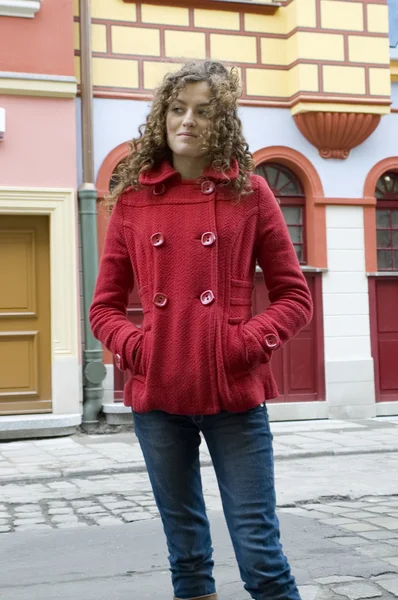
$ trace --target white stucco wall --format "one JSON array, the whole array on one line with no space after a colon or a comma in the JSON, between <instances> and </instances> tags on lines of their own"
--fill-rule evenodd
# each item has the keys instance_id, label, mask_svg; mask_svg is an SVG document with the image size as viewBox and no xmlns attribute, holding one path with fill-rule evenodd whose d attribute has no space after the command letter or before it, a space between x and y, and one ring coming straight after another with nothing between
<instances>
[{"instance_id":1,"label":"white stucco wall","mask_svg":"<svg viewBox=\"0 0 398 600\"><path fill-rule=\"evenodd\" d=\"M347 160L322 159L317 151L302 135L297 128L289 110L283 109L252 107L241 107L240 114L243 124L244 132L252 152L265 147L277 145L287 146L302 153L312 162L320 177L324 188L325 196L334 197L362 197L364 184L367 175L373 166L382 159L397 155L398 114L396 113L383 117L378 128L361 146L353 150ZM150 103L146 101L98 99L94 99L94 156L96 177L103 161L109 152L121 143L127 141L137 134L138 126L144 122ZM81 182L81 152L79 143L77 159L79 175L79 185ZM78 140L80 140L80 100L77 104L78 118ZM393 93L398 105L398 84L393 84Z\"/></svg>"},{"instance_id":2,"label":"white stucco wall","mask_svg":"<svg viewBox=\"0 0 398 600\"><path fill-rule=\"evenodd\" d=\"M363 207L327 206L327 236L328 272L324 274L323 286L326 390L327 394L329 416L333 418L366 418L375 415L375 402L373 360L371 356L368 286L365 270L364 233Z\"/></svg>"}]
</instances>

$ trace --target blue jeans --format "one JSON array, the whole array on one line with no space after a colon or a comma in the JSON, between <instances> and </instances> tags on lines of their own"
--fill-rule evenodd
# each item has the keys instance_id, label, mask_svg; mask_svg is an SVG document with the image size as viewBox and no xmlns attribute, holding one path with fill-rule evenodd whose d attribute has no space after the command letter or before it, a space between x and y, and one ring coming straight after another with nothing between
<instances>
[{"instance_id":1,"label":"blue jeans","mask_svg":"<svg viewBox=\"0 0 398 600\"><path fill-rule=\"evenodd\" d=\"M211 455L221 495L224 513L245 589L256 600L300 600L298 589L279 540L279 524L276 514L272 440L266 407L262 405L243 413L222 412L216 415L194 416L171 415L161 411L134 414L135 428L143 453L167 540L175 598L190 599L215 593L215 583L212 573L213 568L211 536L203 497L199 459L200 431L204 436Z\"/></svg>"}]
</instances>

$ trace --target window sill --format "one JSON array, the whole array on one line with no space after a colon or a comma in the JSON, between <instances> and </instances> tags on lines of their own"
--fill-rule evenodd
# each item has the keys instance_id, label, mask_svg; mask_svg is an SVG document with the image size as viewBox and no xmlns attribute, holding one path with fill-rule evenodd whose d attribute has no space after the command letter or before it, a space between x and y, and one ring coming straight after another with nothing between
<instances>
[{"instance_id":1,"label":"window sill","mask_svg":"<svg viewBox=\"0 0 398 600\"><path fill-rule=\"evenodd\" d=\"M376 272L368 272L366 273L367 277L398 277L398 271L380 271Z\"/></svg>"},{"instance_id":2,"label":"window sill","mask_svg":"<svg viewBox=\"0 0 398 600\"><path fill-rule=\"evenodd\" d=\"M258 0L191 0L189 3L190 7L195 8L204 8L218 10L224 10L256 13L261 14L273 15L284 3L281 1L274 1L270 0L266 2L262 2ZM171 6L179 6L187 8L187 0L168 0L167 4ZM161 0L146 0L146 4L161 4ZM122 0L126 3L131 3L136 2L136 0Z\"/></svg>"},{"instance_id":3,"label":"window sill","mask_svg":"<svg viewBox=\"0 0 398 600\"><path fill-rule=\"evenodd\" d=\"M40 4L41 0L0 0L0 16L18 17L25 18L33 18L40 9Z\"/></svg>"},{"instance_id":4,"label":"window sill","mask_svg":"<svg viewBox=\"0 0 398 600\"><path fill-rule=\"evenodd\" d=\"M328 272L328 268L314 267L307 265L300 265L302 272L307 273L321 273ZM258 265L256 265L256 273L261 273L262 271L261 267Z\"/></svg>"}]
</instances>

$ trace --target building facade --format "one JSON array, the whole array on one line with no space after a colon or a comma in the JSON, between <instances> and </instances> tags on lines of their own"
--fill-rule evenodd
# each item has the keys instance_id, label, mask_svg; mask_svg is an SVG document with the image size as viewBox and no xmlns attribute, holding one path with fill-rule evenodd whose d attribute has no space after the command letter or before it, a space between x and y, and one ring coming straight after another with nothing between
<instances>
[{"instance_id":1,"label":"building facade","mask_svg":"<svg viewBox=\"0 0 398 600\"><path fill-rule=\"evenodd\" d=\"M75 108L77 87L74 66L73 33L73 2L68 0L61 3L33 1L14 2L9 0L0 4L0 156L0 438L24 436L27 431L36 434L73 432L81 420L81 366L79 337L77 214L76 207L76 113Z\"/></svg>"},{"instance_id":2,"label":"building facade","mask_svg":"<svg viewBox=\"0 0 398 600\"><path fill-rule=\"evenodd\" d=\"M389 15L387 1L296 0L280 2L171 1L163 4L97 0L92 2L95 162L99 200L107 192L114 169L127 152L127 143L144 121L153 90L167 71L178 68L184 59L215 59L240 68L243 89L240 112L245 134L261 173L279 198L302 265L315 299L315 316L311 325L272 358L281 394L269 407L272 419L321 418L359 418L398 413L398 383L394 358L398 356L398 295L398 212L397 144L398 120L397 64L389 40ZM114 403L122 399L123 378L114 365L111 355L104 353L107 370L105 399L106 411L118 410ZM266 307L267 295L259 272L254 297L254 311ZM141 317L138 297L133 293L130 309L131 319L139 324ZM107 218L99 208L98 228L100 249L105 235Z\"/></svg>"},{"instance_id":3,"label":"building facade","mask_svg":"<svg viewBox=\"0 0 398 600\"><path fill-rule=\"evenodd\" d=\"M281 396L268 406L272 419L359 418L398 414L398 226L398 2L394 0L241 0L178 0L135 2L127 0L91 0L91 60L93 87L93 132L94 176L98 197L97 235L100 255L109 219L100 202L109 189L115 168L128 152L128 140L137 135L139 125L144 122L154 90L166 72L179 68L184 60L211 58L239 68L242 85L240 112L245 135L255 159L258 173L265 177L279 200L314 300L315 312L312 323L272 358ZM18 244L9 236L13 218L41 217L49 236L50 301L51 342L42 358L51 366L51 391L44 395L48 404L21 396L13 366L17 352L33 357L36 337L6 337L14 331L41 331L39 325L8 321L7 313L30 312L26 288L24 303L11 293L0 309L0 340L4 341L1 361L10 377L0 381L0 414L22 413L77 414L81 412L81 374L77 259L76 190L83 182L81 104L74 77L81 84L80 1L55 3L28 0L22 4L40 6L34 17L0 17L0 55L2 59L0 107L6 108L6 135L0 143L0 216L5 244ZM112 355L103 350L106 373L103 408L110 422L116 422L123 409L123 376L114 364ZM269 299L259 271L253 295L253 311L264 310ZM5 52L11 42L29 34L37 36L32 42L35 51L28 55L20 45L12 54ZM137 291L132 292L128 316L139 325L142 315ZM14 259L3 268L14 274L27 266ZM66 210L62 229L50 230L58 222L54 215ZM54 52L49 53L44 39L53 44ZM62 147L62 158L53 149Z\"/></svg>"}]
</instances>

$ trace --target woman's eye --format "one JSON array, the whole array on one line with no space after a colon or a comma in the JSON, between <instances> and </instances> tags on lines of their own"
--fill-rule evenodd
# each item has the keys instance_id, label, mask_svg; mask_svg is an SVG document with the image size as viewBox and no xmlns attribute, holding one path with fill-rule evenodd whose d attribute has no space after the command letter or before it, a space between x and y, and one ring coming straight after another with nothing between
<instances>
[{"instance_id":1,"label":"woman's eye","mask_svg":"<svg viewBox=\"0 0 398 600\"><path fill-rule=\"evenodd\" d=\"M180 107L175 107L172 109L172 113L173 112L177 114L181 114L183 111L184 110Z\"/></svg>"},{"instance_id":2,"label":"woman's eye","mask_svg":"<svg viewBox=\"0 0 398 600\"><path fill-rule=\"evenodd\" d=\"M199 116L206 118L208 118L209 114L210 113L206 110L201 110L198 112Z\"/></svg>"}]
</instances>

